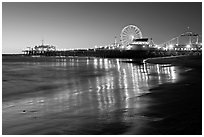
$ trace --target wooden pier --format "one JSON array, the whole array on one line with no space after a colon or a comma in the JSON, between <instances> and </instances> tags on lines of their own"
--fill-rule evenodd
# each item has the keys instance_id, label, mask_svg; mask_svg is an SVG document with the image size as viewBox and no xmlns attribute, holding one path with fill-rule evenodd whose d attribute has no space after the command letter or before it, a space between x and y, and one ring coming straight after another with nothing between
<instances>
[{"instance_id":1,"label":"wooden pier","mask_svg":"<svg viewBox=\"0 0 204 137\"><path fill-rule=\"evenodd\" d=\"M93 57L110 58L135 58L142 59L154 57L174 56L181 55L201 55L203 51L199 50L188 51L184 51L166 50L168 51L162 50L108 50L102 49L90 49L88 50L75 50L57 51L59 50L51 51L36 52L32 51L26 51L24 55L27 56L79 56L83 57L84 56L89 57Z\"/></svg>"}]
</instances>

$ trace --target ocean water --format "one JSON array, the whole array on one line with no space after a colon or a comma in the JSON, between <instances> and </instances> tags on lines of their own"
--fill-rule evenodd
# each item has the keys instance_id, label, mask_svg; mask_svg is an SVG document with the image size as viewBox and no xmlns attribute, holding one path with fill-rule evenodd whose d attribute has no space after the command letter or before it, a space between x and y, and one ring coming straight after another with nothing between
<instances>
[{"instance_id":1,"label":"ocean water","mask_svg":"<svg viewBox=\"0 0 204 137\"><path fill-rule=\"evenodd\" d=\"M151 98L144 96L152 92L150 89L166 82L174 83L179 79L178 70L175 66L146 64L127 63L125 59L110 59L78 57L68 57L64 58L56 57L3 57L2 66L2 130L3 134L15 135L24 134L30 135L33 134L50 134L85 135L116 134L140 134L145 127L148 127L148 121L161 119L158 117L147 117L143 114L149 110L148 107L151 103Z\"/></svg>"}]
</instances>

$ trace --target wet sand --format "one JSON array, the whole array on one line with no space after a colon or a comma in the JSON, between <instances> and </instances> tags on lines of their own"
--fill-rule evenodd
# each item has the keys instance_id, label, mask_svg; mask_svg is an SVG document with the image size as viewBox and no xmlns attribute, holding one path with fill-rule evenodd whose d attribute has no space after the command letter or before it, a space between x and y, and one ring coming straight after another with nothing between
<instances>
[{"instance_id":1,"label":"wet sand","mask_svg":"<svg viewBox=\"0 0 204 137\"><path fill-rule=\"evenodd\" d=\"M159 64L169 64L177 66L190 67L194 68L198 68L202 69L202 56L188 56L182 55L184 56L180 56L164 57L150 58L145 60L146 63Z\"/></svg>"},{"instance_id":2,"label":"wet sand","mask_svg":"<svg viewBox=\"0 0 204 137\"><path fill-rule=\"evenodd\" d=\"M161 58L147 59L146 61L147 63L162 64L168 64L177 66L182 67L187 67L186 71L179 73L183 78L182 80L176 83L168 83L160 85L158 87L150 89L151 94L146 95L154 100L153 101L148 109L152 110L145 113L148 117L161 117L164 119L157 121L151 121L148 127L143 128L140 134L147 134L178 135L202 135L202 56L178 56L176 57Z\"/></svg>"}]
</instances>

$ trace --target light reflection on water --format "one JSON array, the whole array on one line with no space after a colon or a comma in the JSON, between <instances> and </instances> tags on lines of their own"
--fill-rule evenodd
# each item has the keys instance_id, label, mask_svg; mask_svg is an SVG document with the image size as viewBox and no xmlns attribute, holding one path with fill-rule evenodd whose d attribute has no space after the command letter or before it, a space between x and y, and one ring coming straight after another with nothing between
<instances>
[{"instance_id":1,"label":"light reflection on water","mask_svg":"<svg viewBox=\"0 0 204 137\"><path fill-rule=\"evenodd\" d=\"M80 116L84 114L92 116L94 114L98 119L106 113L108 113L114 122L115 113L111 113L120 110L134 109L134 113L142 113L148 103L143 101L139 96L150 92L149 89L160 84L168 82L174 82L178 79L177 70L174 66L144 64L138 65L131 63L125 63L118 59L84 58L65 58L63 59L57 59L53 62L26 62L20 63L20 67L15 64L10 66L5 62L3 62L3 78L5 82L3 80L3 129L12 126L15 117L17 116L26 119L24 115L18 115L22 110L26 110L26 112L34 112L26 114L32 117L40 117L55 114L59 114L63 112L66 112L65 116L71 115ZM119 121L127 121L126 113L117 113L117 117L120 117ZM7 88L12 84L16 84L16 89L11 89ZM32 77L27 77L23 80L20 74L23 74L27 76L32 75ZM18 83L28 89L25 89L18 87ZM40 87L51 86L55 87L46 89ZM21 93L22 90L28 90L29 93ZM17 92L18 90L19 94L7 94L7 93ZM86 120L81 120L80 123L86 123ZM36 92L35 89L39 87L40 91ZM47 119L41 120L43 122L50 118L48 116ZM13 96L12 100L6 99ZM19 76L11 75L19 73ZM34 80L38 79L39 83ZM35 81L32 84L31 80ZM61 119L59 117L55 119ZM31 124L33 121L29 121Z\"/></svg>"}]
</instances>

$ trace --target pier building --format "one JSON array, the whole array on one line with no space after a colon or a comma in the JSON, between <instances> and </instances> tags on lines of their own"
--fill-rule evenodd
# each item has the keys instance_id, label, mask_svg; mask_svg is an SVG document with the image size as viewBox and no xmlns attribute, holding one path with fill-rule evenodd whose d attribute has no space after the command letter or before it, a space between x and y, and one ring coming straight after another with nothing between
<instances>
[{"instance_id":1,"label":"pier building","mask_svg":"<svg viewBox=\"0 0 204 137\"><path fill-rule=\"evenodd\" d=\"M198 50L202 50L201 36L198 34L191 31L190 30L188 26L188 30L178 36L171 39L170 40L163 43L158 46L164 50L168 50L183 51L187 51L191 50L193 51Z\"/></svg>"},{"instance_id":2,"label":"pier building","mask_svg":"<svg viewBox=\"0 0 204 137\"><path fill-rule=\"evenodd\" d=\"M153 40L148 38L143 38L139 39L133 39L133 42L128 45L127 48L129 50L146 50L155 49Z\"/></svg>"},{"instance_id":3,"label":"pier building","mask_svg":"<svg viewBox=\"0 0 204 137\"><path fill-rule=\"evenodd\" d=\"M23 54L30 55L41 55L47 52L52 51L56 51L56 47L52 45L46 44L45 45L42 39L42 44L41 45L37 45L33 47L27 47L27 48L22 50Z\"/></svg>"}]
</instances>

